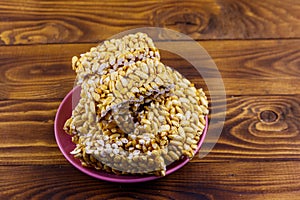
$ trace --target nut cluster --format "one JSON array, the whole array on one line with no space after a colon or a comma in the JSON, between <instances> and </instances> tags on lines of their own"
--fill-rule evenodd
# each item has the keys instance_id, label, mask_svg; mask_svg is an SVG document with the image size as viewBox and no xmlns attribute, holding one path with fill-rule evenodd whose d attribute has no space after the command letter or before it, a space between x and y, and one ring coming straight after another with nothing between
<instances>
[{"instance_id":1,"label":"nut cluster","mask_svg":"<svg viewBox=\"0 0 300 200\"><path fill-rule=\"evenodd\" d=\"M81 86L81 99L72 113L71 118L66 121L64 129L68 133L72 135L72 141L76 144L76 148L70 153L80 160L83 166L92 167L120 174L148 174L165 175L166 166L185 156L192 158L205 126L205 117L208 113L208 101L202 89L196 89L193 84L178 72L160 62L159 50L154 45L152 39L143 33L129 34L120 39L113 39L105 42L97 47L91 48L90 52L82 54L80 58L73 57L72 61L73 67L77 74L77 84Z\"/></svg>"}]
</instances>

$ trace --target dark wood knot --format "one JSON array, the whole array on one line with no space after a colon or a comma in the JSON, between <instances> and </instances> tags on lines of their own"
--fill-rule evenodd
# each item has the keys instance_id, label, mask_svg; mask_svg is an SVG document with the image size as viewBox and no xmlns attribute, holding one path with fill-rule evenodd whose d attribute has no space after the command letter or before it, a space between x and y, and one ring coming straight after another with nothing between
<instances>
[{"instance_id":1,"label":"dark wood knot","mask_svg":"<svg viewBox=\"0 0 300 200\"><path fill-rule=\"evenodd\" d=\"M209 27L214 20L212 20L213 15L210 14L211 11L206 9L195 9L194 7L178 6L165 6L167 7L162 7L158 9L153 12L151 18L150 16L150 21L151 25L156 26L169 28L187 34L192 34L205 32Z\"/></svg>"},{"instance_id":2,"label":"dark wood knot","mask_svg":"<svg viewBox=\"0 0 300 200\"><path fill-rule=\"evenodd\" d=\"M264 110L266 111L262 111L260 114L260 119L262 122L266 122L269 123L274 122L278 120L278 114L275 112L271 110Z\"/></svg>"}]
</instances>

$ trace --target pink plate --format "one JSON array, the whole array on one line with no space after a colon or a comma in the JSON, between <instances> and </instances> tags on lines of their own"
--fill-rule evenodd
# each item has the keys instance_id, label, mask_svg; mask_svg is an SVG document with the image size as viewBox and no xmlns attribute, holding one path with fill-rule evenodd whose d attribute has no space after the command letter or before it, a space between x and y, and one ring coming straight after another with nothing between
<instances>
[{"instance_id":1,"label":"pink plate","mask_svg":"<svg viewBox=\"0 0 300 200\"><path fill-rule=\"evenodd\" d=\"M150 175L132 176L134 175L117 175L103 171L98 171L92 168L87 168L82 166L79 160L73 157L74 156L69 153L75 148L75 144L71 142L71 136L65 133L63 129L64 124L67 119L71 116L72 112L72 102L74 103L73 105L77 105L80 95L80 87L76 87L69 92L60 105L57 112L54 125L55 135L56 140L59 147L61 151L65 157L71 164L84 173L93 177L99 179L112 182L125 183L132 183L143 182L157 179L162 177ZM189 162L189 158L185 158L180 160L173 163L167 167L166 176L174 172L182 167ZM197 148L196 152L198 152L204 140L205 136L207 132L207 125L206 125L201 138L198 144L198 148ZM206 124L208 123L208 119L206 115Z\"/></svg>"}]
</instances>

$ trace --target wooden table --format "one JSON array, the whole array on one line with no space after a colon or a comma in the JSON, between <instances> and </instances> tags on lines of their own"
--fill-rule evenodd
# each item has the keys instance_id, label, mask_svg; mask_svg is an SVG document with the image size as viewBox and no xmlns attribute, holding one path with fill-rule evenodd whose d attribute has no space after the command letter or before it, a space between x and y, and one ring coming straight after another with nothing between
<instances>
[{"instance_id":1,"label":"wooden table","mask_svg":"<svg viewBox=\"0 0 300 200\"><path fill-rule=\"evenodd\" d=\"M0 199L198 199L300 199L300 73L300 1L296 0L277 1L273 0L229 0L145 1L66 1L4 0L0 2L0 134L0 189ZM124 30L145 26L154 26L165 27L182 32L194 38L209 52L220 70L225 86L227 97L227 114L224 128L216 146L205 158L200 159L196 156L189 164L173 174L158 180L141 184L120 184L101 181L85 175L68 163L59 150L55 140L53 127L55 115L60 102L73 86L75 75L71 69L71 57L86 51L91 47L111 36Z\"/></svg>"}]
</instances>

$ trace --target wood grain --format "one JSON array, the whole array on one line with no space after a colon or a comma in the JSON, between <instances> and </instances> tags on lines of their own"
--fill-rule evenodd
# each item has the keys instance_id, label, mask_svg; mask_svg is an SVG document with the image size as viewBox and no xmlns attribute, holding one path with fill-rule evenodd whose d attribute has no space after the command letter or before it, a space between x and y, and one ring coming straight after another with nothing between
<instances>
[{"instance_id":1,"label":"wood grain","mask_svg":"<svg viewBox=\"0 0 300 200\"><path fill-rule=\"evenodd\" d=\"M290 0L281 1L267 0L195 0L179 1L175 0L127 1L121 0L107 1L35 0L11 0L0 2L0 186L0 199L149 199L162 200L169 199L222 200L265 199L280 200L285 199L298 200L300 195L300 173L299 169L300 155L300 77L300 1ZM192 161L178 171L164 178L147 183L131 184L110 183L95 179L80 172L65 159L57 146L54 135L54 120L57 109L63 98L74 85L75 74L71 69L71 57L87 51L93 46L117 33L130 29L147 26L170 28L186 34L194 39L207 50L217 65L225 86L227 107L225 124L220 137L212 151L202 159L196 154ZM200 76L190 63L179 56L166 51L161 51L163 62L178 70L199 87L208 88L202 77L214 87L210 91L215 92L220 90L216 73L207 66L207 59L187 41L172 41L177 36L163 35L156 36L158 46L168 46L188 53L190 61L202 62ZM226 100L218 98L213 102L215 111L210 116L209 133L216 132L222 119L221 114ZM208 144L214 143L213 139L207 139Z\"/></svg>"},{"instance_id":2,"label":"wood grain","mask_svg":"<svg viewBox=\"0 0 300 200\"><path fill-rule=\"evenodd\" d=\"M97 42L106 39L111 36L122 31L134 28L149 26L164 27L179 31L188 35L198 40L217 39L249 39L292 38L299 38L300 30L300 15L299 13L300 5L299 1L290 0L280 1L267 0L263 1L231 0L220 1L216 0L162 1L97 1L91 0L83 2L63 1L36 1L32 0L26 1L16 0L14 1L2 1L0 4L0 44L4 45L25 44L68 43Z\"/></svg>"},{"instance_id":3,"label":"wood grain","mask_svg":"<svg viewBox=\"0 0 300 200\"><path fill-rule=\"evenodd\" d=\"M56 112L60 102L56 101L0 101L0 138L1 142L0 151L2 155L0 161L1 165L5 164L6 165L14 163L17 164L44 164L63 163L65 161L57 146L54 136L54 120Z\"/></svg>"},{"instance_id":4,"label":"wood grain","mask_svg":"<svg viewBox=\"0 0 300 200\"><path fill-rule=\"evenodd\" d=\"M300 80L298 75L300 72L299 64L300 52L299 46L300 40L261 40L257 41L207 41L199 43L206 49L214 60L222 76L224 82L227 95L264 95L268 94L273 95L300 94L298 87ZM74 85L75 75L71 68L71 57L87 51L97 44L70 44L68 45L58 45L14 46L0 46L0 99L38 99L63 98ZM205 82L195 75L195 69L183 59L173 54L162 51L162 61L178 70L194 82L200 87L205 87ZM207 80L214 84L214 75L208 72L208 76ZM201 56L196 54L193 58L201 60ZM177 46L179 49L183 43L177 42ZM168 44L166 43L157 43L160 44Z\"/></svg>"},{"instance_id":5,"label":"wood grain","mask_svg":"<svg viewBox=\"0 0 300 200\"><path fill-rule=\"evenodd\" d=\"M85 175L77 170L72 166L13 166L9 168L0 166L0 171L2 175L1 180L3 180L0 196L6 199L112 199L151 199L155 200L176 199L193 199L197 200L230 199L238 200L245 199L261 199L262 197L266 199L298 199L300 186L299 182L300 174L298 167L298 162L291 161L283 164L282 162L240 162L218 163L190 163L178 171L162 179L143 184L122 184L110 183L97 180Z\"/></svg>"},{"instance_id":6,"label":"wood grain","mask_svg":"<svg viewBox=\"0 0 300 200\"><path fill-rule=\"evenodd\" d=\"M289 96L263 96L253 97L249 96L233 97L228 97L227 102L227 108L225 125L220 138L214 149L205 158L201 159L196 155L191 162L217 162L240 161L292 161L300 160L300 132L298 127L300 126L300 95L296 96ZM0 165L39 164L39 165L58 164L68 164L58 148L54 136L53 124L56 111L61 100L51 101L15 101L9 100L0 102L0 138L1 142L0 151ZM217 113L213 115L214 121L217 121L220 114L220 108L224 102L220 101L216 103L216 108ZM218 128L218 124L210 124L209 129L212 133ZM275 113L275 118L262 115L265 111Z\"/></svg>"},{"instance_id":7,"label":"wood grain","mask_svg":"<svg viewBox=\"0 0 300 200\"><path fill-rule=\"evenodd\" d=\"M227 97L227 108L225 125L221 136L217 144L213 150L205 160L223 161L230 160L243 160L248 161L253 159L266 160L299 160L298 154L300 153L299 145L300 133L298 123L300 119L300 103L298 96L242 96L238 97ZM211 116L216 119L218 118L218 114ZM265 112L273 114L274 115L264 115ZM212 133L214 129L214 126L212 126ZM195 162L200 161L196 159Z\"/></svg>"}]
</instances>

